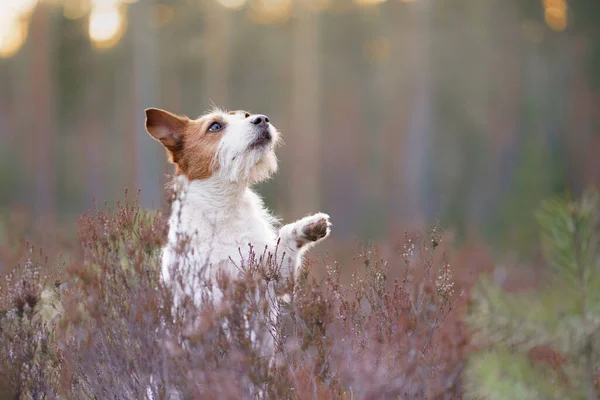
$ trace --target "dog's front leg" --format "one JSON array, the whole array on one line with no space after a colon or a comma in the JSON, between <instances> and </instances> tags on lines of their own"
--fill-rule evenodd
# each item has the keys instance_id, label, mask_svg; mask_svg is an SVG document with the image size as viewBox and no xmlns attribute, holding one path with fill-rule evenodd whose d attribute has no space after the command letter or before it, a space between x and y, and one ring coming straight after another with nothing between
<instances>
[{"instance_id":1,"label":"dog's front leg","mask_svg":"<svg viewBox=\"0 0 600 400\"><path fill-rule=\"evenodd\" d=\"M330 233L331 224L329 219L329 215L322 213L317 213L281 227L279 231L279 244L277 254L284 254L280 272L281 276L282 282L286 282L290 278L297 279L300 267L302 266L302 255L315 244L327 237Z\"/></svg>"}]
</instances>

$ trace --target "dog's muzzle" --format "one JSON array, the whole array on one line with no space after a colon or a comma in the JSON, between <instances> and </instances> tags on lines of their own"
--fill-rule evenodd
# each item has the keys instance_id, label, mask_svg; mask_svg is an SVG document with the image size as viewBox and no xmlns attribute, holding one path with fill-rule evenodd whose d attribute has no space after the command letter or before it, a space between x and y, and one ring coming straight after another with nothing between
<instances>
[{"instance_id":1,"label":"dog's muzzle","mask_svg":"<svg viewBox=\"0 0 600 400\"><path fill-rule=\"evenodd\" d=\"M255 139L250 146L251 150L252 149L265 146L271 143L272 139L272 136L268 127L264 127L266 128L261 128Z\"/></svg>"},{"instance_id":2,"label":"dog's muzzle","mask_svg":"<svg viewBox=\"0 0 600 400\"><path fill-rule=\"evenodd\" d=\"M261 115L257 114L249 117L252 124L256 126L257 130L257 135L255 139L250 146L251 150L256 148L265 146L271 143L272 139L273 139L270 131L270 127L269 118L265 115Z\"/></svg>"}]
</instances>

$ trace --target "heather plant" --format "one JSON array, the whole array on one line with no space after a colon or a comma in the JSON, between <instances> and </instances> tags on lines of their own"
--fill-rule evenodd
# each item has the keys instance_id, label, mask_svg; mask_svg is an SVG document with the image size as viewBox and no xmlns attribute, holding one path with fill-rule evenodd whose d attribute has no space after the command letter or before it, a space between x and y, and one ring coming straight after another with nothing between
<instances>
[{"instance_id":1,"label":"heather plant","mask_svg":"<svg viewBox=\"0 0 600 400\"><path fill-rule=\"evenodd\" d=\"M454 309L465 297L456 292L453 273L440 244L443 236L438 225L425 236L406 237L395 255L384 259L376 245L366 245L358 251L351 266L323 260L326 276L320 281L311 273L321 262L308 260L300 278L283 282L278 278L282 257L265 257L258 248L239 268L243 271L239 279L221 275L199 289L204 300L200 305L187 295L175 302L171 290L161 281L161 250L166 241L167 223L162 213L140 209L136 199L127 198L114 209L96 209L79 220L81 257L67 266L63 277L47 276L48 267L30 252L25 263L4 279L3 312L0 317L0 384L20 398L136 398L166 399L171 398L233 399L260 397L276 399L458 399L462 393L461 380L467 337ZM178 246L175 273L194 250L183 236ZM265 356L262 344L271 341L275 344L275 358ZM272 298L274 293L291 295L285 301ZM342 283L341 274L352 273L350 283ZM220 302L209 302L218 289Z\"/></svg>"},{"instance_id":2,"label":"heather plant","mask_svg":"<svg viewBox=\"0 0 600 400\"><path fill-rule=\"evenodd\" d=\"M600 344L600 261L598 251L598 225L600 214L600 197L596 190L587 190L579 202L560 197L544 202L536 216L542 232L542 245L547 263L547 271L537 288L516 293L505 293L488 279L483 279L474 292L469 322L476 333L475 340L481 349L471 357L468 370L468 381L472 398L493 399L597 399L599 392Z\"/></svg>"},{"instance_id":3,"label":"heather plant","mask_svg":"<svg viewBox=\"0 0 600 400\"><path fill-rule=\"evenodd\" d=\"M57 282L52 275L54 268L48 265L48 260L41 252L37 253L33 246L27 245L26 260L23 265L18 265L11 274L5 275L0 283L0 362L0 394L4 390L9 390L16 398L31 398L54 397L60 377L62 359L54 336L49 327L60 311L60 304L55 301L54 291L58 288L46 282Z\"/></svg>"},{"instance_id":4,"label":"heather plant","mask_svg":"<svg viewBox=\"0 0 600 400\"><path fill-rule=\"evenodd\" d=\"M396 257L387 260L380 257L376 246L365 247L358 258L364 269L355 270L349 287L339 283L339 266L328 267L327 284L330 295L326 297L335 301L334 310L338 324L331 324L330 338L341 337L342 341L335 341L331 347L331 362L334 366L336 379L356 398L403 398L407 399L430 398L457 398L461 392L459 379L466 342L460 323L448 317L455 307L459 297L455 294L452 272L444 254L436 251L441 241L441 229L436 225L427 237L411 239L407 236ZM389 280L390 270L401 270L401 278Z\"/></svg>"}]
</instances>

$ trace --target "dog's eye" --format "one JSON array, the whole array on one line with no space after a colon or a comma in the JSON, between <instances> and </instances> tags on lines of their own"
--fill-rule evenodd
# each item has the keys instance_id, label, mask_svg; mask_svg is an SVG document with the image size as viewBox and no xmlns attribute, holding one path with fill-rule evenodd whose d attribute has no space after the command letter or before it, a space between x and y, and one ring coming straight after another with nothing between
<instances>
[{"instance_id":1,"label":"dog's eye","mask_svg":"<svg viewBox=\"0 0 600 400\"><path fill-rule=\"evenodd\" d=\"M244 113L245 117L246 118L250 117L250 114L247 112Z\"/></svg>"},{"instance_id":2,"label":"dog's eye","mask_svg":"<svg viewBox=\"0 0 600 400\"><path fill-rule=\"evenodd\" d=\"M208 131L215 132L219 131L224 127L218 122L213 122L210 126L208 130Z\"/></svg>"}]
</instances>

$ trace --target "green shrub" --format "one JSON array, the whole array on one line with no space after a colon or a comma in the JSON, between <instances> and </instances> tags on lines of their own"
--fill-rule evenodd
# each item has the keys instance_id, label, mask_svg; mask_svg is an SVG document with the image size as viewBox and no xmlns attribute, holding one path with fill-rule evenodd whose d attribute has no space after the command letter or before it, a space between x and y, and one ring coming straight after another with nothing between
<instances>
[{"instance_id":1,"label":"green shrub","mask_svg":"<svg viewBox=\"0 0 600 400\"><path fill-rule=\"evenodd\" d=\"M536 215L542 234L542 246L547 264L547 270L540 283L535 289L514 293L506 293L488 279L483 279L473 293L473 302L469 321L475 333L475 342L482 348L470 359L468 371L468 385L473 398L514 400L521 399L598 399L598 372L600 357L600 260L598 250L598 224L600 216L600 198L596 190L588 190L578 202L563 198L545 201Z\"/></svg>"}]
</instances>

